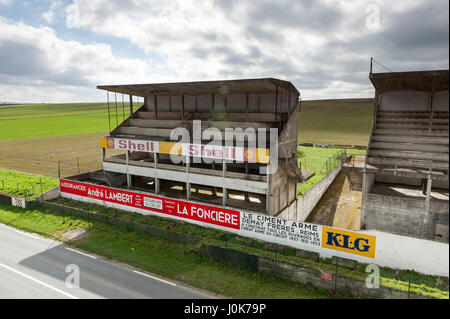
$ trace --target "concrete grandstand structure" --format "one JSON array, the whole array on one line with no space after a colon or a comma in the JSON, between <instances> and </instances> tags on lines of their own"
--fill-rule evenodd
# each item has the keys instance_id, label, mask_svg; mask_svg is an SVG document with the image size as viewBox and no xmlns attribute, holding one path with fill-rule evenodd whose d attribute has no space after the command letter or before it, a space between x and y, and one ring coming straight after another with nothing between
<instances>
[{"instance_id":1,"label":"concrete grandstand structure","mask_svg":"<svg viewBox=\"0 0 450 319\"><path fill-rule=\"evenodd\" d=\"M448 70L433 71L376 73L369 74L375 90L375 98L373 124L363 173L362 224L365 229L374 229L409 236L447 242L449 237L449 85L449 77Z\"/></svg>"},{"instance_id":2,"label":"concrete grandstand structure","mask_svg":"<svg viewBox=\"0 0 450 319\"><path fill-rule=\"evenodd\" d=\"M299 91L289 82L271 78L257 79L172 83L98 86L99 89L129 96L130 104L130 115L119 124L116 105L116 128L110 130L110 135L100 141L103 152L103 172L90 173L90 178L114 187L135 189L173 198L201 201L217 205L243 208L252 211L275 215L292 204L297 198L297 183L304 181L304 176L297 166L298 119L300 110ZM137 110L133 110L133 96L141 97L144 102ZM122 149L123 153L108 154L108 149ZM277 163L277 169L268 173L268 167Z\"/></svg>"}]
</instances>

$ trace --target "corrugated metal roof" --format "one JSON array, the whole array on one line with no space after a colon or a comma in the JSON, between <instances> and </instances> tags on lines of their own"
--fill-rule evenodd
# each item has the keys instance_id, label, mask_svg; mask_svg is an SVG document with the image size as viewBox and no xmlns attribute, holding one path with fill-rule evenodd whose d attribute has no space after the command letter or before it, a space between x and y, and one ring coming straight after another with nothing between
<instances>
[{"instance_id":1,"label":"corrugated metal roof","mask_svg":"<svg viewBox=\"0 0 450 319\"><path fill-rule=\"evenodd\" d=\"M376 90L380 93L381 92L403 90L414 90L427 91L434 88L437 91L444 90L448 90L449 86L449 70L431 70L429 71L396 72L378 73L372 73L369 77Z\"/></svg>"},{"instance_id":2,"label":"corrugated metal roof","mask_svg":"<svg viewBox=\"0 0 450 319\"><path fill-rule=\"evenodd\" d=\"M224 94L246 93L263 94L275 93L278 86L278 92L282 91L287 92L291 91L294 94L300 94L299 92L291 82L281 80L272 78L262 78L258 79L245 79L233 80L211 81L189 82L165 83L143 84L117 85L100 85L96 88L108 91L144 97L156 94L168 96L172 96L184 94L189 95Z\"/></svg>"}]
</instances>

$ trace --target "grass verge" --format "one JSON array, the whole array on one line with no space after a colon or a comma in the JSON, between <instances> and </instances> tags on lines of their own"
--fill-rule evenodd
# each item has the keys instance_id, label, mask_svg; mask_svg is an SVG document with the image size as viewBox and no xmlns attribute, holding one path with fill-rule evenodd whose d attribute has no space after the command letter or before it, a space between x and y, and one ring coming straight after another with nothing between
<instances>
[{"instance_id":1,"label":"grass verge","mask_svg":"<svg viewBox=\"0 0 450 319\"><path fill-rule=\"evenodd\" d=\"M348 156L356 154L365 154L366 150L350 149L319 148L315 147L297 146L299 163L301 160L301 167L303 171L314 172L314 176L306 182L298 184L298 195L303 194L321 180L330 170L330 162L332 168L339 163L332 158L344 151L345 151ZM328 159L328 165L326 164Z\"/></svg>"},{"instance_id":2,"label":"grass verge","mask_svg":"<svg viewBox=\"0 0 450 319\"><path fill-rule=\"evenodd\" d=\"M41 194L41 185L43 194L60 183L58 180L59 179L50 177L39 175L0 168L0 192L13 195L19 196L23 196L27 195L27 197L35 198Z\"/></svg>"},{"instance_id":3,"label":"grass verge","mask_svg":"<svg viewBox=\"0 0 450 319\"><path fill-rule=\"evenodd\" d=\"M247 247L239 238L239 236L223 231L202 227L187 223L181 223L168 219L145 215L138 214L86 203L60 198L53 201L58 204L85 210L108 216L114 216L120 219L139 223L182 233L185 232L197 236L202 237L204 242L211 244L234 249L284 261L294 263L299 265L334 273L336 268L329 259L321 259L319 263L307 258L296 256L294 248L287 248L284 254L277 254L275 258L274 252L266 249L263 242L256 240L254 247ZM401 280L397 280L397 270L386 267L380 267L380 285L406 291L408 291L408 281L411 280L411 291L420 294L428 295L437 298L449 298L447 286L448 279L444 277L426 275L412 271L408 272L401 272ZM353 271L347 268L342 267L338 267L338 274L358 279L365 280L367 275L366 270L367 264L358 264L357 270Z\"/></svg>"},{"instance_id":4,"label":"grass verge","mask_svg":"<svg viewBox=\"0 0 450 319\"><path fill-rule=\"evenodd\" d=\"M96 221L91 221L91 235L80 242L66 242L68 244L105 257L128 264L133 266L195 287L213 292L223 296L238 298L326 298L327 294L325 290L316 289L311 286L297 284L270 276L254 273L248 270L234 267L226 263L217 262L190 251L192 246L188 245L185 253L184 245L144 235L137 232L120 229L116 230L112 225ZM37 210L26 210L5 205L0 203L0 222L48 237L59 239L58 235L64 231L75 228L87 229L88 225L85 219L65 216L64 218L57 212L49 210L44 214Z\"/></svg>"}]
</instances>

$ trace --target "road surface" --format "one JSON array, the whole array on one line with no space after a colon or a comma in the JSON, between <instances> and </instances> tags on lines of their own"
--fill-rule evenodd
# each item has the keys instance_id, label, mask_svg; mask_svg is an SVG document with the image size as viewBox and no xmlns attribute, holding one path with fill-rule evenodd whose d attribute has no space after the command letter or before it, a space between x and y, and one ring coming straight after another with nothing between
<instances>
[{"instance_id":1,"label":"road surface","mask_svg":"<svg viewBox=\"0 0 450 319\"><path fill-rule=\"evenodd\" d=\"M189 287L165 278L136 269L129 266L112 262L95 255L91 255L53 240L43 238L37 235L21 231L0 223L0 299L12 299L16 298L35 299L68 299L116 298L127 299L131 298L184 299L217 298L212 294ZM79 278L75 275L79 272Z\"/></svg>"}]
</instances>

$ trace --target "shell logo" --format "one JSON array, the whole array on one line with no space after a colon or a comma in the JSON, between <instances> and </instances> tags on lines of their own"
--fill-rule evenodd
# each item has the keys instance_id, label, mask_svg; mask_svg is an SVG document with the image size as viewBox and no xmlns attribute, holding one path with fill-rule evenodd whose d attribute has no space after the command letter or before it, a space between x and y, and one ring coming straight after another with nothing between
<instances>
[{"instance_id":1,"label":"shell logo","mask_svg":"<svg viewBox=\"0 0 450 319\"><path fill-rule=\"evenodd\" d=\"M244 157L245 161L251 162L255 162L256 158L255 159L255 154L254 150L250 149L245 149L244 153Z\"/></svg>"},{"instance_id":2,"label":"shell logo","mask_svg":"<svg viewBox=\"0 0 450 319\"><path fill-rule=\"evenodd\" d=\"M114 148L114 139L107 139L107 147L110 148Z\"/></svg>"}]
</instances>

